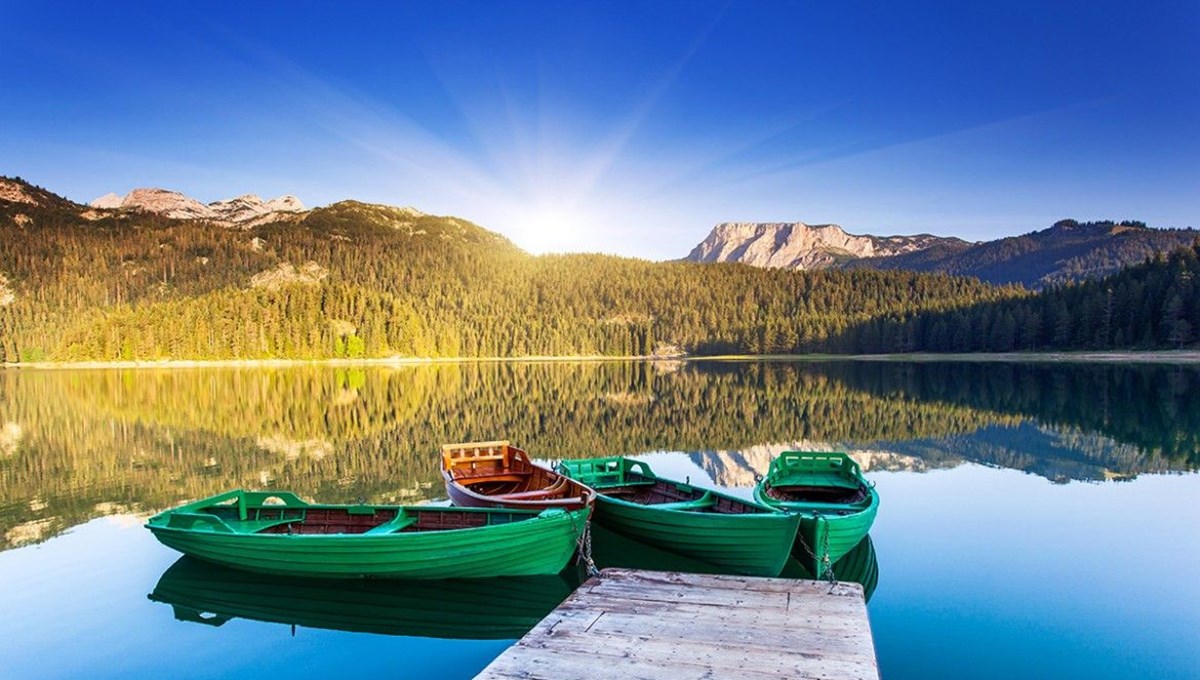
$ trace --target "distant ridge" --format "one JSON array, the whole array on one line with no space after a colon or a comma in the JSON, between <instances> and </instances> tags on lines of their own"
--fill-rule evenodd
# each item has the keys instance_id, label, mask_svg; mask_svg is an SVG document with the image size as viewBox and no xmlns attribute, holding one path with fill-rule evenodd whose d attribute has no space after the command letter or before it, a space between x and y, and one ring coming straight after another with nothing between
<instances>
[{"instance_id":1,"label":"distant ridge","mask_svg":"<svg viewBox=\"0 0 1200 680\"><path fill-rule=\"evenodd\" d=\"M994 284L1020 284L1037 289L1057 283L1101 277L1160 252L1166 252L1193 244L1200 236L1196 229L1153 229L1138 221L1111 221L1079 222L1071 219L1059 221L1048 229L993 241L970 243L963 240L927 235L881 237L849 234L837 225L809 225L802 223L720 223L685 259L697 262L740 262L754 266L799 269L844 268L870 268L972 276Z\"/></svg>"},{"instance_id":2,"label":"distant ridge","mask_svg":"<svg viewBox=\"0 0 1200 680\"><path fill-rule=\"evenodd\" d=\"M956 250L967 248L969 243L957 238L938 237L928 234L883 237L850 234L836 224L810 225L802 222L786 223L748 223L730 222L717 225L705 240L696 246L686 259L697 262L713 262L734 261L761 267L801 269L817 269L837 266L850 260L873 257L888 257L938 247Z\"/></svg>"},{"instance_id":3,"label":"distant ridge","mask_svg":"<svg viewBox=\"0 0 1200 680\"><path fill-rule=\"evenodd\" d=\"M255 194L249 194L206 204L178 192L160 188L137 188L122 197L112 192L93 200L89 205L93 208L104 210L130 209L154 213L174 219L205 219L233 224L252 221L277 212L302 212L306 209L299 199L291 195L285 195L265 202Z\"/></svg>"}]
</instances>

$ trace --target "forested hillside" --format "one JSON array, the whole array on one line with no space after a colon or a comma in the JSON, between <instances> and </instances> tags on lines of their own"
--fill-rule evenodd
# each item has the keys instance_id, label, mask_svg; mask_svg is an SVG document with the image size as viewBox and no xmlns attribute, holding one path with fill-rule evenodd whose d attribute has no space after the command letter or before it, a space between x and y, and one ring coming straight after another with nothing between
<instances>
[{"instance_id":1,"label":"forested hillside","mask_svg":"<svg viewBox=\"0 0 1200 680\"><path fill-rule=\"evenodd\" d=\"M936 244L929 248L887 257L864 258L848 263L851 268L865 267L889 270L896 269L976 277L991 284L1016 283L1038 289L1057 284L1097 278L1113 273L1125 266L1138 263L1157 252L1166 252L1191 245L1200 235L1195 229L1153 229L1139 221L1110 221L1080 222L1070 219L1059 221L1048 229L963 247L952 244Z\"/></svg>"},{"instance_id":2,"label":"forested hillside","mask_svg":"<svg viewBox=\"0 0 1200 680\"><path fill-rule=\"evenodd\" d=\"M1178 349L1193 346L1200 336L1200 244L1159 255L1103 279L1053 287L1031 297L1018 297L972 305L952 310L922 312L914 315L884 315L854 329L840 340L862 353L906 351L950 352L996 352L1044 350Z\"/></svg>"},{"instance_id":3,"label":"forested hillside","mask_svg":"<svg viewBox=\"0 0 1200 680\"><path fill-rule=\"evenodd\" d=\"M906 315L1023 295L1019 289L991 287L970 279L899 272L797 272L761 270L745 266L658 263L601 255L528 256L503 238L460 219L347 201L244 230L135 212L89 210L12 180L30 200L0 201L0 275L6 276L12 299L0 309L0 358L6 361L81 360L232 359L423 356L646 355L668 345L692 353L816 351L849 351L843 340L851 329L881 314Z\"/></svg>"},{"instance_id":4,"label":"forested hillside","mask_svg":"<svg viewBox=\"0 0 1200 680\"><path fill-rule=\"evenodd\" d=\"M140 211L89 209L17 180L0 180L0 362L192 359L208 360L575 355L641 356L679 351L697 355L729 353L865 353L923 351L991 351L1185 347L1195 342L1200 324L1200 282L1196 247L1156 257L1102 281L1054 287L1035 296L1021 288L992 286L973 278L899 271L791 271L734 264L660 263L602 255L530 256L500 236L458 218L428 216L412 210L347 201L303 213L280 213L265 223L246 229L197 220L176 220Z\"/></svg>"}]
</instances>

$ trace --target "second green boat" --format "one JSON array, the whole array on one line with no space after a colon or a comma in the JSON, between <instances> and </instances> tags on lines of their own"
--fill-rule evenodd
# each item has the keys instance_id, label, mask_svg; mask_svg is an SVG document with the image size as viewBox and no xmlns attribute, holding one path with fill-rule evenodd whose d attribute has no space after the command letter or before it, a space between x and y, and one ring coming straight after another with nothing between
<instances>
[{"instance_id":1,"label":"second green boat","mask_svg":"<svg viewBox=\"0 0 1200 680\"><path fill-rule=\"evenodd\" d=\"M798 516L776 511L770 507L731 495L656 476L646 463L622 457L562 461L558 471L596 490L598 494L593 521L616 533L741 574L775 577L786 564L799 522Z\"/></svg>"},{"instance_id":2,"label":"second green boat","mask_svg":"<svg viewBox=\"0 0 1200 680\"><path fill-rule=\"evenodd\" d=\"M818 578L829 577L832 565L863 540L870 529L877 513L879 498L872 485L863 478L860 466L845 453L786 451L771 462L767 475L755 487L755 498L761 503L796 514L801 518L794 551L796 558Z\"/></svg>"}]
</instances>

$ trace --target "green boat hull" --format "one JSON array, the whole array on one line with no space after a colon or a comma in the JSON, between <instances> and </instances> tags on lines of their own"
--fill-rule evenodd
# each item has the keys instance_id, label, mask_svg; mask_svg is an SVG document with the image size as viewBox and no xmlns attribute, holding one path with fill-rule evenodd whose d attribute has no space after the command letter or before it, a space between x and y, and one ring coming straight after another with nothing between
<instances>
[{"instance_id":1,"label":"green boat hull","mask_svg":"<svg viewBox=\"0 0 1200 680\"><path fill-rule=\"evenodd\" d=\"M564 461L561 470L597 490L598 496L592 522L622 536L713 565L732 573L773 577L779 574L787 562L800 518L734 496L655 476L644 463L617 458ZM636 479L669 485L672 491L684 496L698 495L701 499L694 502L707 509L718 503L731 512L700 511L678 507L668 508L663 505L686 506L691 503L640 504L616 497L611 493L616 484L605 487L606 482L583 470L605 462L631 466L639 472L624 475L622 483Z\"/></svg>"},{"instance_id":2,"label":"green boat hull","mask_svg":"<svg viewBox=\"0 0 1200 680\"><path fill-rule=\"evenodd\" d=\"M778 575L786 564L797 529L796 517L783 514L741 515L690 514L685 512L655 510L652 506L634 506L600 496L593 519L610 530L636 540L741 574L773 577Z\"/></svg>"},{"instance_id":3,"label":"green boat hull","mask_svg":"<svg viewBox=\"0 0 1200 680\"><path fill-rule=\"evenodd\" d=\"M587 525L587 510L567 511L560 510L534 511L404 506L329 506L308 504L285 492L234 492L207 499L153 517L146 525L161 543L182 553L217 564L259 573L320 578L350 578L369 577L423 579L473 578L558 574L570 560ZM212 516L216 509L230 508L226 513L245 513L248 506L251 518L259 510L271 513L309 513L348 510L359 516L383 512L402 521L406 516L423 517L429 514L480 524L469 528L434 530L310 534L262 533L263 520ZM253 502L272 496L286 500L286 505L256 507ZM217 507L219 503L231 500L241 505Z\"/></svg>"},{"instance_id":4,"label":"green boat hull","mask_svg":"<svg viewBox=\"0 0 1200 680\"><path fill-rule=\"evenodd\" d=\"M800 521L792 553L808 571L823 578L830 568L866 537L877 515L879 500L877 492L862 476L857 464L843 453L785 452L772 463L767 475L755 488L754 496L758 502L800 516ZM771 487L782 488L796 486L819 487L826 482L832 489L853 488L861 491L862 497L852 502L791 502L771 496L768 491ZM814 466L835 466L837 472L824 475Z\"/></svg>"}]
</instances>

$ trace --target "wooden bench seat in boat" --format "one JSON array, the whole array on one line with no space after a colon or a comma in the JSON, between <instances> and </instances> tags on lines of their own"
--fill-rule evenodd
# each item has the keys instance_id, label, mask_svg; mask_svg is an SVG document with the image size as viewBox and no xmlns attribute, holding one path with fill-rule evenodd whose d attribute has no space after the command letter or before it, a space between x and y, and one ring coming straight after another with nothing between
<instances>
[{"instance_id":1,"label":"wooden bench seat in boat","mask_svg":"<svg viewBox=\"0 0 1200 680\"><path fill-rule=\"evenodd\" d=\"M363 532L365 535L374 535L390 533L402 530L418 522L417 518L406 515L408 514L400 513L392 520Z\"/></svg>"},{"instance_id":2,"label":"wooden bench seat in boat","mask_svg":"<svg viewBox=\"0 0 1200 680\"><path fill-rule=\"evenodd\" d=\"M700 510L713 507L715 504L715 499L710 492L694 500L664 503L652 504L648 506L661 510Z\"/></svg>"}]
</instances>

